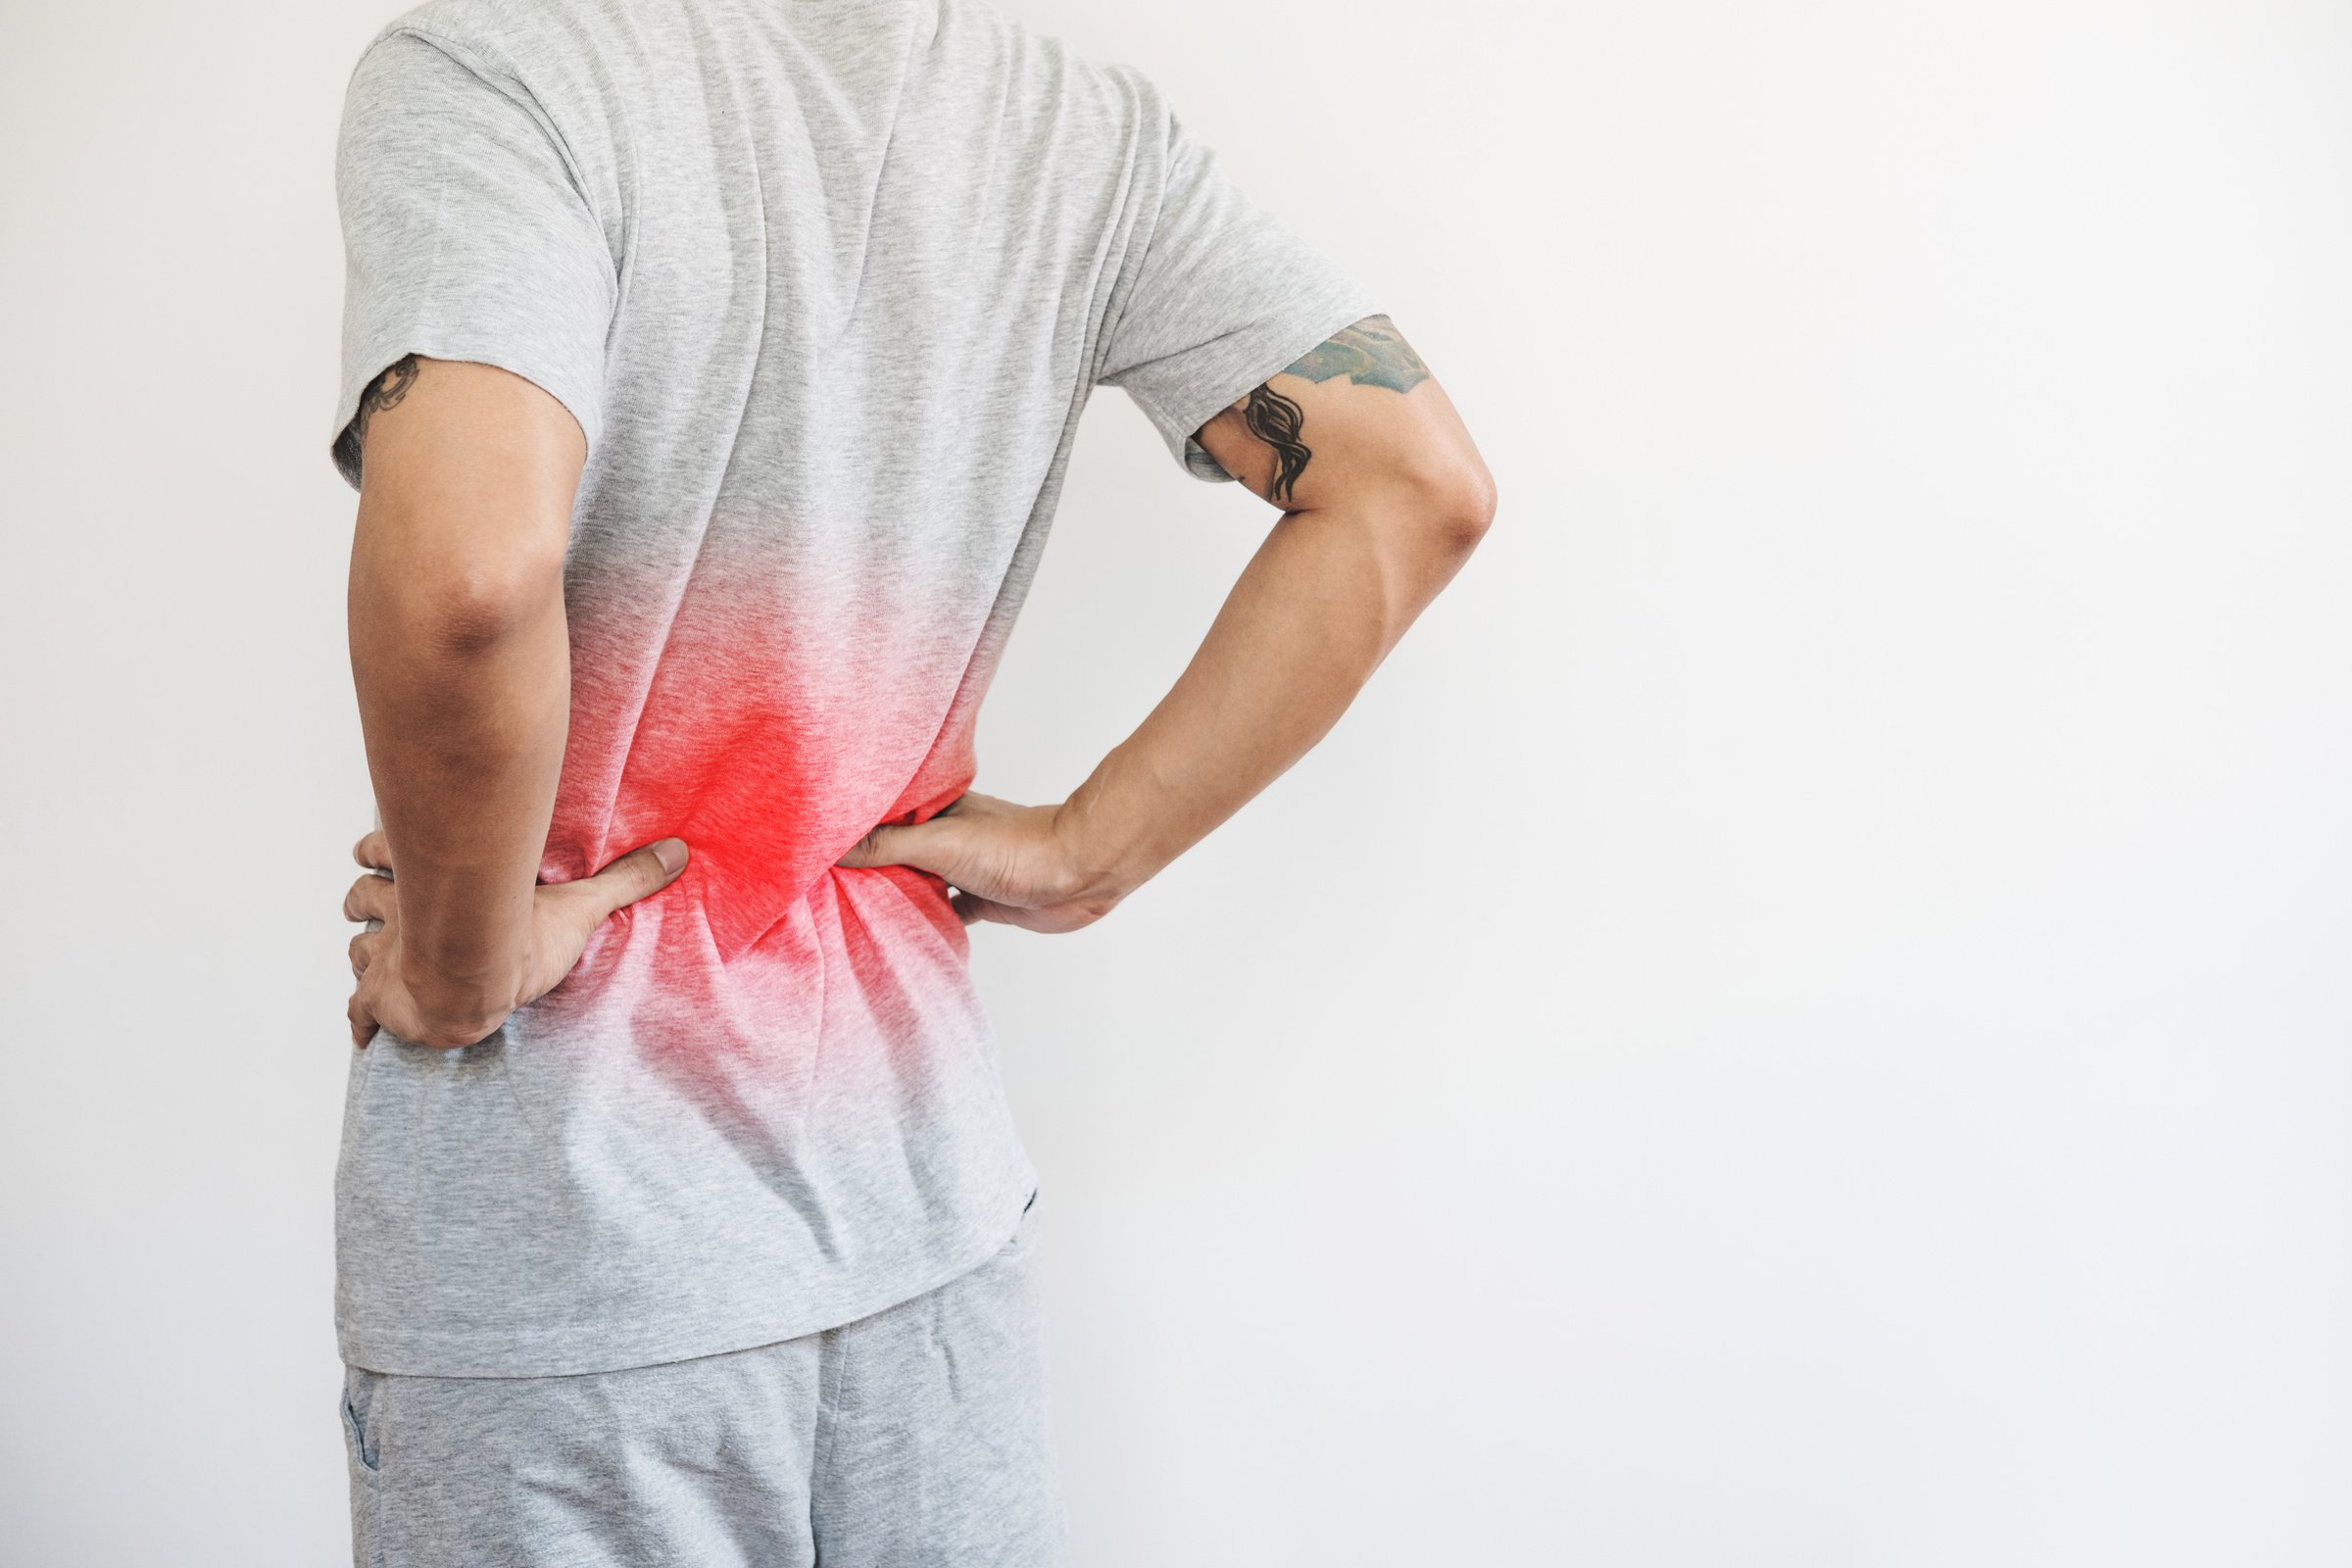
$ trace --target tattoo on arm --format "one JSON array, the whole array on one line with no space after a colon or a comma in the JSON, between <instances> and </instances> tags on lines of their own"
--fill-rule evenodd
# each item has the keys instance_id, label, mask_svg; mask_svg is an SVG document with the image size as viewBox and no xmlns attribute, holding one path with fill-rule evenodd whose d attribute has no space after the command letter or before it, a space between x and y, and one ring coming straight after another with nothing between
<instances>
[{"instance_id":1,"label":"tattoo on arm","mask_svg":"<svg viewBox=\"0 0 2352 1568\"><path fill-rule=\"evenodd\" d=\"M1311 459L1311 452L1299 438L1304 415L1298 403L1262 384L1249 393L1243 408L1244 423L1250 433L1273 450L1276 458L1276 470L1269 488L1269 499L1278 505L1287 505L1296 482Z\"/></svg>"},{"instance_id":2,"label":"tattoo on arm","mask_svg":"<svg viewBox=\"0 0 2352 1568\"><path fill-rule=\"evenodd\" d=\"M362 394L354 416L337 441L337 457L355 472L359 471L368 423L374 413L399 405L414 385L418 372L418 356L410 354L387 368Z\"/></svg>"},{"instance_id":3,"label":"tattoo on arm","mask_svg":"<svg viewBox=\"0 0 2352 1568\"><path fill-rule=\"evenodd\" d=\"M1375 316L1348 326L1287 368L1285 372L1318 383L1345 375L1357 384L1382 386L1402 394L1429 376L1426 366L1386 316ZM1301 437L1305 414L1298 403L1262 384L1249 393L1240 409L1246 428L1273 451L1277 464L1267 499L1286 506L1313 455Z\"/></svg>"},{"instance_id":4,"label":"tattoo on arm","mask_svg":"<svg viewBox=\"0 0 2352 1568\"><path fill-rule=\"evenodd\" d=\"M1349 325L1288 368L1287 372L1318 383L1345 374L1356 383L1386 387L1403 394L1429 375L1426 366L1386 316L1375 316Z\"/></svg>"}]
</instances>

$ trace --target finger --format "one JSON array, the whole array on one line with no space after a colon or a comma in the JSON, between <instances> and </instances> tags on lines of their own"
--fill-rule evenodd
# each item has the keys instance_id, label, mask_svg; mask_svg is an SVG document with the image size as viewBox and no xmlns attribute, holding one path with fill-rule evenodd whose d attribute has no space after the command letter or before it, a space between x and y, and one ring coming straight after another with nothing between
<instances>
[{"instance_id":1,"label":"finger","mask_svg":"<svg viewBox=\"0 0 2352 1568\"><path fill-rule=\"evenodd\" d=\"M370 873L357 879L347 893L342 906L343 918L352 921L391 921L396 915L397 906L392 884L389 878Z\"/></svg>"},{"instance_id":2,"label":"finger","mask_svg":"<svg viewBox=\"0 0 2352 1568\"><path fill-rule=\"evenodd\" d=\"M903 865L953 878L953 869L959 863L955 853L960 831L958 824L943 815L920 824L880 826L872 830L836 863L845 868L868 868L891 865Z\"/></svg>"},{"instance_id":3,"label":"finger","mask_svg":"<svg viewBox=\"0 0 2352 1568\"><path fill-rule=\"evenodd\" d=\"M691 855L684 841L671 837L641 848L615 860L583 884L584 895L593 898L599 918L658 892L676 880L687 865Z\"/></svg>"},{"instance_id":4,"label":"finger","mask_svg":"<svg viewBox=\"0 0 2352 1568\"><path fill-rule=\"evenodd\" d=\"M354 847L354 859L361 865L389 874L393 871L388 841L383 831L379 828L363 837Z\"/></svg>"},{"instance_id":5,"label":"finger","mask_svg":"<svg viewBox=\"0 0 2352 1568\"><path fill-rule=\"evenodd\" d=\"M842 868L868 868L883 865L902 863L897 858L896 843L898 837L910 830L902 826L880 826L871 830L835 863Z\"/></svg>"},{"instance_id":6,"label":"finger","mask_svg":"<svg viewBox=\"0 0 2352 1568\"><path fill-rule=\"evenodd\" d=\"M876 826L835 864L846 869L903 864L945 875L948 857L960 848L962 840L941 837L955 831L956 820L1004 815L1023 808L1011 802L968 790L920 823L895 823Z\"/></svg>"},{"instance_id":7,"label":"finger","mask_svg":"<svg viewBox=\"0 0 2352 1568\"><path fill-rule=\"evenodd\" d=\"M347 949L355 979L363 978L379 953L383 940L381 933L373 930L360 932L352 938Z\"/></svg>"},{"instance_id":8,"label":"finger","mask_svg":"<svg viewBox=\"0 0 2352 1568\"><path fill-rule=\"evenodd\" d=\"M966 926L983 922L1018 924L1016 907L978 895L958 890L950 896L951 906Z\"/></svg>"},{"instance_id":9,"label":"finger","mask_svg":"<svg viewBox=\"0 0 2352 1568\"><path fill-rule=\"evenodd\" d=\"M347 1020L355 1049L367 1049L376 1031L376 1023L360 999L356 991L347 1003Z\"/></svg>"}]
</instances>

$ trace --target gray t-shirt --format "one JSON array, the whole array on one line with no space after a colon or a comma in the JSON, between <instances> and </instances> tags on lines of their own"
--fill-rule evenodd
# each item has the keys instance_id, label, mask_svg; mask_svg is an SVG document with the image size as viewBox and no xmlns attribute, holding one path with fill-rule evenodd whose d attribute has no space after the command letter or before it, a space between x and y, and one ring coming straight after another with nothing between
<instances>
[{"instance_id":1,"label":"gray t-shirt","mask_svg":"<svg viewBox=\"0 0 2352 1568\"><path fill-rule=\"evenodd\" d=\"M476 1048L441 1054L383 1036L352 1061L338 1187L338 1333L346 1360L389 1373L511 1376L612 1369L739 1348L831 1327L916 1295L977 1263L1009 1237L1036 1180L1010 1120L963 933L938 878L902 867L840 871L833 862L875 823L927 819L974 781L973 719L1041 555L1083 407L1097 384L1124 386L1193 474L1226 478L1190 432L1377 303L1237 191L1142 73L1098 65L971 0L438 0L388 24L351 76L336 169L349 264L337 437L370 378L408 353L505 367L561 400L589 440L565 574L573 664L571 725L542 878L565 881L673 832L694 849L681 881L607 923L568 981Z\"/></svg>"}]
</instances>

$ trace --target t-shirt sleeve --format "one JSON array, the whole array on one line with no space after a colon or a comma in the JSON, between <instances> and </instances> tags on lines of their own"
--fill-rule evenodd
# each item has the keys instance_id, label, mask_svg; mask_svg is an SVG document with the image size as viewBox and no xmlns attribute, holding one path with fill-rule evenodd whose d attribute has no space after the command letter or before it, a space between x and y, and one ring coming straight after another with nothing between
<instances>
[{"instance_id":1,"label":"t-shirt sleeve","mask_svg":"<svg viewBox=\"0 0 2352 1568\"><path fill-rule=\"evenodd\" d=\"M403 28L385 33L363 55L349 82L336 157L336 186L347 263L339 388L329 451L338 471L357 489L361 454L342 439L365 390L387 367L409 355L492 365L525 377L558 399L576 418L592 451L600 438L607 336L618 296L613 257L563 145L543 107L514 76L467 45Z\"/></svg>"},{"instance_id":2,"label":"t-shirt sleeve","mask_svg":"<svg viewBox=\"0 0 2352 1568\"><path fill-rule=\"evenodd\" d=\"M1210 481L1233 478L1191 436L1207 420L1343 328L1382 310L1365 287L1247 197L1228 177L1215 151L1197 141L1164 106L1158 108L1162 178L1154 209L1138 221L1142 256L1108 325L1097 382L1122 387L1163 436L1176 460L1195 475ZM1146 106L1160 103L1146 83Z\"/></svg>"}]
</instances>

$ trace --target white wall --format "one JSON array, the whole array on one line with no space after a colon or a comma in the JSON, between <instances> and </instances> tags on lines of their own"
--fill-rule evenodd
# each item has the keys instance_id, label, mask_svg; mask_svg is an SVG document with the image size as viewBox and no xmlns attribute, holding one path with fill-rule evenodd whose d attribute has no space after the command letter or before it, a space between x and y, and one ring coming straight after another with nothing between
<instances>
[{"instance_id":1,"label":"white wall","mask_svg":"<svg viewBox=\"0 0 2352 1568\"><path fill-rule=\"evenodd\" d=\"M1057 1399L1082 1561L1098 1564L2320 1565L2351 1560L2352 831L2352 12L2320 3L1576 4L1012 0L1041 26L1152 71L1253 192L1376 283L1472 421L1505 498L1492 540L1318 755L1102 927L1062 940L986 929L975 944L1048 1204ZM139 4L0 11L0 1560L30 1565L328 1563L342 1549L327 1206L344 1047L343 852L368 811L339 628L350 500L321 458L341 281L328 163L344 73L384 10L353 3ZM1115 393L1097 402L1039 592L982 726L983 787L1037 799L1066 790L1172 677L1268 515L1247 494L1187 481Z\"/></svg>"}]
</instances>

